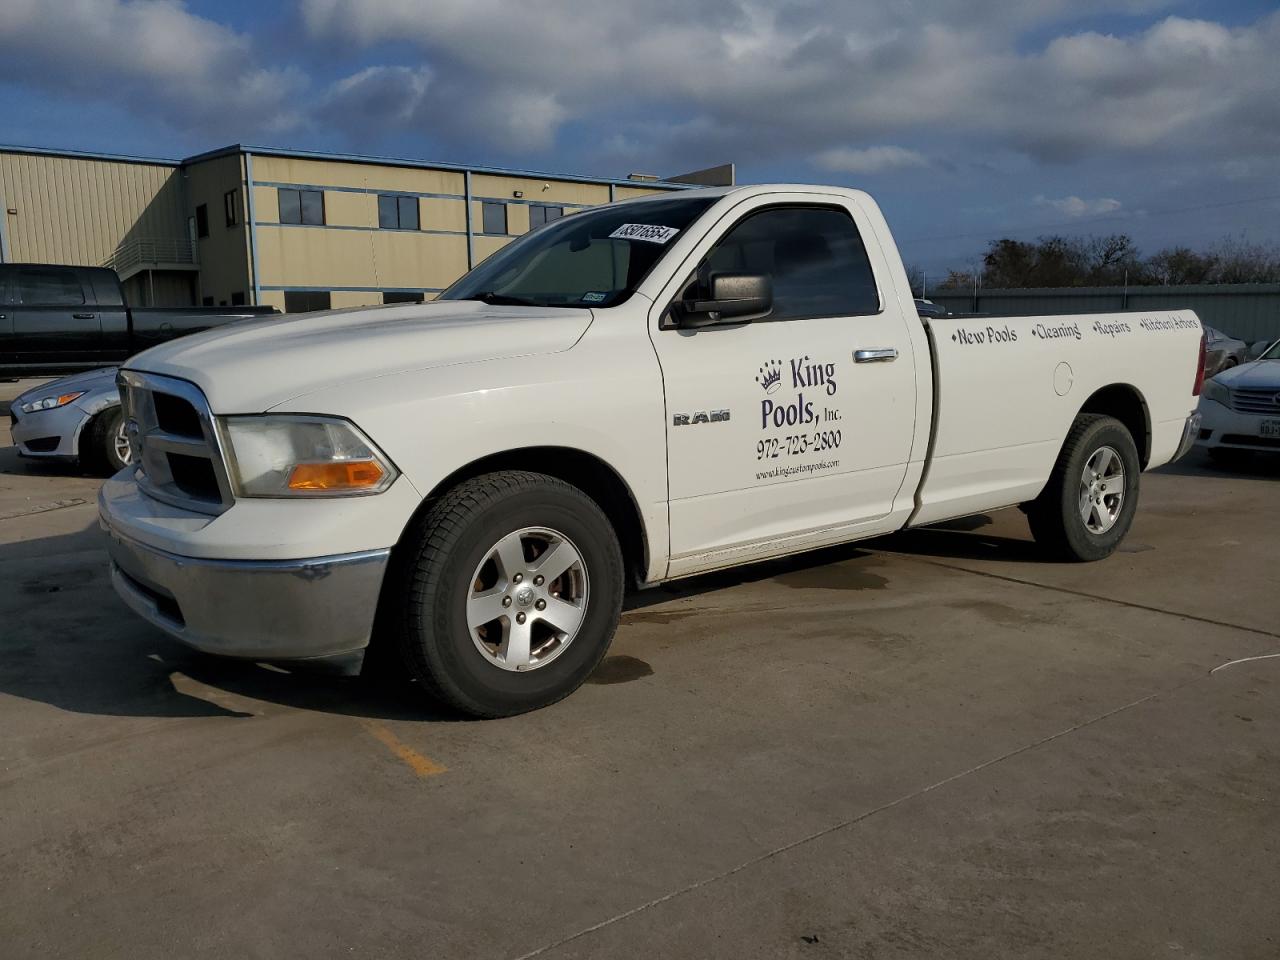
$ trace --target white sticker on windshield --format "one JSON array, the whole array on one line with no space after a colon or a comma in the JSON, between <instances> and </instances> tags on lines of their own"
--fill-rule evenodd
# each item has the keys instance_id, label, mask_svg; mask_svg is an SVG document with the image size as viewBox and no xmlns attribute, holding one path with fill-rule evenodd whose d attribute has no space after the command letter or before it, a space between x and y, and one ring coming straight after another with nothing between
<instances>
[{"instance_id":1,"label":"white sticker on windshield","mask_svg":"<svg viewBox=\"0 0 1280 960\"><path fill-rule=\"evenodd\" d=\"M640 224L624 224L610 234L610 238L630 240L639 240L661 244L665 244L680 231L676 228L660 225Z\"/></svg>"}]
</instances>

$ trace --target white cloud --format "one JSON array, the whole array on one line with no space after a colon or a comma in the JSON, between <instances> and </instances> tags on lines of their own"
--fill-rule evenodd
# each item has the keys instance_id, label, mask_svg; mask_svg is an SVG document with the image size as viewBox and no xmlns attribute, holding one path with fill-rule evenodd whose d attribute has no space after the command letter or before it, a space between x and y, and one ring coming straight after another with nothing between
<instances>
[{"instance_id":1,"label":"white cloud","mask_svg":"<svg viewBox=\"0 0 1280 960\"><path fill-rule=\"evenodd\" d=\"M258 66L249 38L213 21L191 13L180 0L3 0L0 4L0 79L61 94L106 99L155 112L173 125L217 134L246 128L288 130L301 121L288 103L308 81L298 70Z\"/></svg>"},{"instance_id":2,"label":"white cloud","mask_svg":"<svg viewBox=\"0 0 1280 960\"><path fill-rule=\"evenodd\" d=\"M314 113L320 123L338 125L351 136L375 137L392 129L407 127L421 121L434 73L427 67L375 66L366 68L339 80L331 85Z\"/></svg>"},{"instance_id":3,"label":"white cloud","mask_svg":"<svg viewBox=\"0 0 1280 960\"><path fill-rule=\"evenodd\" d=\"M316 38L338 38L370 48L387 41L411 42L442 79L433 95L441 111L457 106L444 93L467 93L468 108L484 114L459 131L491 130L491 142L539 148L570 118L600 128L602 145L622 135L661 155L748 160L790 155L838 157L848 143L886 143L914 134L963 138L991 150L1013 150L1042 162L1070 161L1094 154L1172 147L1227 152L1244 143L1253 153L1280 142L1280 60L1280 14L1235 29L1206 21L1169 16L1132 35L1071 32L1027 52L1023 38L1085 14L1150 13L1170 5L1163 1L1032 0L1012 6L1002 0L959 0L929 5L793 0L654 0L647 4L598 4L585 11L580 0L439 0L429 5L410 0L300 0L304 23ZM843 172L862 173L890 161L855 155ZM693 124L710 133L694 146L683 136ZM521 91L522 104L503 99L510 90Z\"/></svg>"},{"instance_id":4,"label":"white cloud","mask_svg":"<svg viewBox=\"0 0 1280 960\"><path fill-rule=\"evenodd\" d=\"M1112 198L1100 198L1087 200L1075 195L1054 199L1042 195L1036 197L1034 202L1038 205L1050 207L1070 218L1107 215L1121 210L1123 204L1119 200Z\"/></svg>"},{"instance_id":5,"label":"white cloud","mask_svg":"<svg viewBox=\"0 0 1280 960\"><path fill-rule=\"evenodd\" d=\"M806 158L823 170L854 176L934 166L1002 161L1060 164L1101 157L1133 156L1143 163L1272 163L1280 145L1280 12L1241 26L1161 14L1174 0L939 0L935 3L889 4L873 0L657 0L589 5L572 0L295 0L305 30L292 32L289 51L300 63L339 62L338 81L312 79L249 35L191 11L181 0L0 0L0 82L72 96L101 98L208 138L239 139L300 126L359 145L408 131L474 157L492 149L525 159L559 145L568 127L587 152L574 166L614 163L664 172L727 160L770 168ZM1065 29L1060 25L1119 13L1151 18L1145 27L1117 34Z\"/></svg>"},{"instance_id":6,"label":"white cloud","mask_svg":"<svg viewBox=\"0 0 1280 960\"><path fill-rule=\"evenodd\" d=\"M919 152L898 146L884 145L859 149L843 147L833 148L819 152L813 159L814 164L823 169L836 172L854 174L874 174L929 166L927 159Z\"/></svg>"}]
</instances>

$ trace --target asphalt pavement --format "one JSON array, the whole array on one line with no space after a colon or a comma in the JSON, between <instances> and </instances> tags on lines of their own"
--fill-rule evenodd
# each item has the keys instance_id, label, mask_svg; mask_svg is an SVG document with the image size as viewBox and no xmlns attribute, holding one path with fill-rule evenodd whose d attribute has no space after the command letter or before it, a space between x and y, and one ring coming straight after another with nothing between
<instances>
[{"instance_id":1,"label":"asphalt pavement","mask_svg":"<svg viewBox=\"0 0 1280 960\"><path fill-rule=\"evenodd\" d=\"M632 595L611 654L588 685L558 706L514 719L474 723L442 712L409 689L377 689L336 671L222 661L189 651L132 616L110 591L94 503L97 479L19 461L0 419L0 956L17 958L329 957L566 958L1077 957L1276 958L1280 949L1280 585L1280 461L1221 471L1198 457L1144 476L1138 520L1120 553L1096 565L1042 562L1016 509ZM0 417L19 385L0 385Z\"/></svg>"}]
</instances>

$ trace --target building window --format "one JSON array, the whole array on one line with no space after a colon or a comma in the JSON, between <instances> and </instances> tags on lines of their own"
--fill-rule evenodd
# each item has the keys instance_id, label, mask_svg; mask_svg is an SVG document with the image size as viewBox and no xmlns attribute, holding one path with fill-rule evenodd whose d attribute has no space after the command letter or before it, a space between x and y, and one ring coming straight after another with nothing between
<instances>
[{"instance_id":1,"label":"building window","mask_svg":"<svg viewBox=\"0 0 1280 960\"><path fill-rule=\"evenodd\" d=\"M202 306L209 307L215 306L215 301L213 296L202 296Z\"/></svg>"},{"instance_id":2,"label":"building window","mask_svg":"<svg viewBox=\"0 0 1280 960\"><path fill-rule=\"evenodd\" d=\"M394 195L378 195L379 228L386 229L419 230L419 206L417 197Z\"/></svg>"},{"instance_id":3,"label":"building window","mask_svg":"<svg viewBox=\"0 0 1280 960\"><path fill-rule=\"evenodd\" d=\"M224 207L225 225L229 228L234 226L238 223L237 211L238 205L237 201L238 197L238 190L232 190L224 193Z\"/></svg>"},{"instance_id":4,"label":"building window","mask_svg":"<svg viewBox=\"0 0 1280 960\"><path fill-rule=\"evenodd\" d=\"M329 291L286 291L284 295L285 313L302 313L321 310L327 310L331 308L331 295Z\"/></svg>"},{"instance_id":5,"label":"building window","mask_svg":"<svg viewBox=\"0 0 1280 960\"><path fill-rule=\"evenodd\" d=\"M280 223L295 224L320 225L325 224L323 192L318 190L278 189L279 219Z\"/></svg>"},{"instance_id":6,"label":"building window","mask_svg":"<svg viewBox=\"0 0 1280 960\"><path fill-rule=\"evenodd\" d=\"M482 207L482 230L483 234L504 235L508 234L507 213L506 204L501 202L483 202Z\"/></svg>"},{"instance_id":7,"label":"building window","mask_svg":"<svg viewBox=\"0 0 1280 960\"><path fill-rule=\"evenodd\" d=\"M195 215L196 223L197 238L207 238L209 235L209 230L208 211L207 204L201 204L196 207Z\"/></svg>"},{"instance_id":8,"label":"building window","mask_svg":"<svg viewBox=\"0 0 1280 960\"><path fill-rule=\"evenodd\" d=\"M425 294L421 292L399 291L385 291L383 294L383 304L425 303Z\"/></svg>"},{"instance_id":9,"label":"building window","mask_svg":"<svg viewBox=\"0 0 1280 960\"><path fill-rule=\"evenodd\" d=\"M244 291L236 291L231 294L231 306L244 306L246 303L246 297Z\"/></svg>"},{"instance_id":10,"label":"building window","mask_svg":"<svg viewBox=\"0 0 1280 960\"><path fill-rule=\"evenodd\" d=\"M554 220L560 219L564 214L564 208L560 206L532 205L530 209L530 228L534 229Z\"/></svg>"}]
</instances>

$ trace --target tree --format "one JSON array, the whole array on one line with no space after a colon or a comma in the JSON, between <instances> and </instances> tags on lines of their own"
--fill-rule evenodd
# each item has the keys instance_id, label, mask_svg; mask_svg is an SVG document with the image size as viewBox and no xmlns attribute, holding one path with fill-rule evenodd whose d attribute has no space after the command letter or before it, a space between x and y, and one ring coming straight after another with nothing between
<instances>
[{"instance_id":1,"label":"tree","mask_svg":"<svg viewBox=\"0 0 1280 960\"><path fill-rule=\"evenodd\" d=\"M1213 275L1215 283L1257 283L1280 282L1280 249L1262 244L1250 244L1241 237L1226 237L1213 248L1213 255L1217 262Z\"/></svg>"},{"instance_id":2,"label":"tree","mask_svg":"<svg viewBox=\"0 0 1280 960\"><path fill-rule=\"evenodd\" d=\"M982 286L997 289L1047 287L1167 285L1209 283L1280 283L1280 245L1248 242L1241 237L1226 237L1207 252L1197 252L1183 245L1163 249L1144 260L1130 236L1124 233L1097 237L1074 238L1058 235L1041 237L1033 242L1004 238L990 242L983 258ZM954 270L938 287L973 288L974 276L969 271Z\"/></svg>"},{"instance_id":3,"label":"tree","mask_svg":"<svg viewBox=\"0 0 1280 960\"><path fill-rule=\"evenodd\" d=\"M1202 284L1212 282L1217 265L1217 258L1208 254L1199 254L1184 245L1160 250L1146 261L1144 281L1160 285Z\"/></svg>"},{"instance_id":4,"label":"tree","mask_svg":"<svg viewBox=\"0 0 1280 960\"><path fill-rule=\"evenodd\" d=\"M944 279L937 285L939 289L966 290L973 290L975 283L975 275L971 272L952 269Z\"/></svg>"},{"instance_id":5,"label":"tree","mask_svg":"<svg viewBox=\"0 0 1280 960\"><path fill-rule=\"evenodd\" d=\"M906 271L910 288L914 297L924 298L924 274L922 269L915 265L906 265Z\"/></svg>"}]
</instances>

